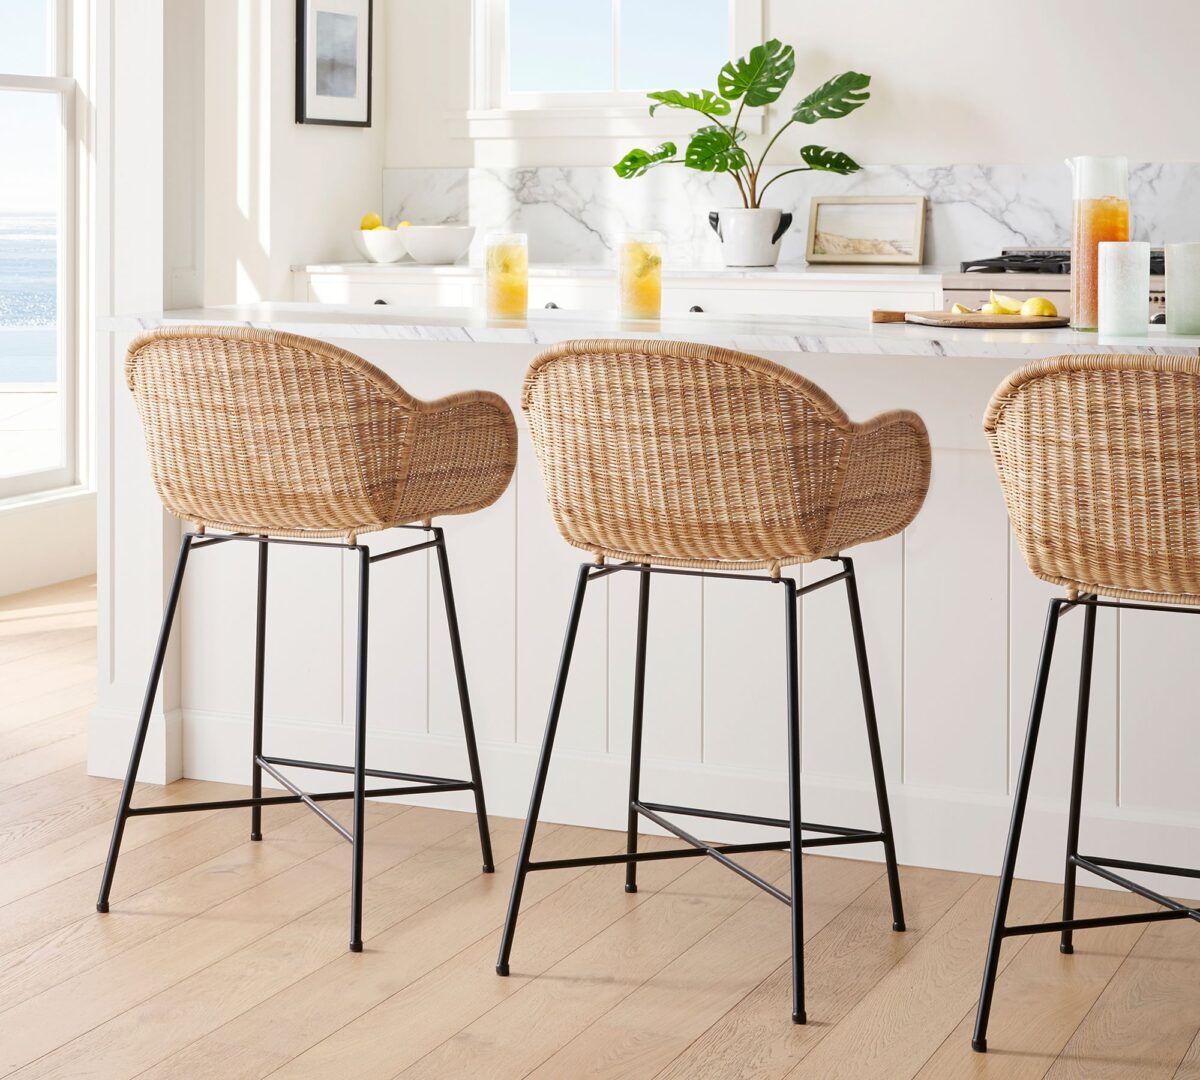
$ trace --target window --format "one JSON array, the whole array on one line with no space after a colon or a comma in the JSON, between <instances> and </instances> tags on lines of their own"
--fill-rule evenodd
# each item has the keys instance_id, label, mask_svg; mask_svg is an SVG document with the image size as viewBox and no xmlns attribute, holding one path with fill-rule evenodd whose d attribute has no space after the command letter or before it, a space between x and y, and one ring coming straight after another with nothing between
<instances>
[{"instance_id":1,"label":"window","mask_svg":"<svg viewBox=\"0 0 1200 1080\"><path fill-rule=\"evenodd\" d=\"M73 309L74 227L74 81L64 76L66 38L61 0L0 0L0 142L6 157L0 172L0 499L66 486L76 479L76 371Z\"/></svg>"},{"instance_id":2,"label":"window","mask_svg":"<svg viewBox=\"0 0 1200 1080\"><path fill-rule=\"evenodd\" d=\"M475 0L475 75L472 135L589 134L625 135L640 131L670 131L673 120L664 113L648 125L644 94L650 90L715 88L717 72L728 59L747 51L761 36L761 0L574 0L568 5L559 0ZM490 130L487 121L509 120L509 124ZM539 132L534 117L539 114L545 126ZM571 120L569 130L554 120ZM608 122L588 127L588 120ZM612 120L626 121L614 128Z\"/></svg>"}]
</instances>

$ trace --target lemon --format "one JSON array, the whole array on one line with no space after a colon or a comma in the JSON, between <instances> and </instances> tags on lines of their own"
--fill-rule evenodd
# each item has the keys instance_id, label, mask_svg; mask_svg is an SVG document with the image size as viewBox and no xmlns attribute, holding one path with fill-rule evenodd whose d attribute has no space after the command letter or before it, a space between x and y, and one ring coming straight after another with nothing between
<instances>
[{"instance_id":1,"label":"lemon","mask_svg":"<svg viewBox=\"0 0 1200 1080\"><path fill-rule=\"evenodd\" d=\"M374 212L370 212L361 219L360 226L360 230L372 230L381 227L383 223L380 215Z\"/></svg>"},{"instance_id":2,"label":"lemon","mask_svg":"<svg viewBox=\"0 0 1200 1080\"><path fill-rule=\"evenodd\" d=\"M1022 308L1022 301L1003 295L991 292L989 298L997 314L1015 315L1020 313Z\"/></svg>"},{"instance_id":3,"label":"lemon","mask_svg":"<svg viewBox=\"0 0 1200 1080\"><path fill-rule=\"evenodd\" d=\"M1056 317L1058 313L1055 304L1045 297L1032 297L1024 301L1020 312L1022 316Z\"/></svg>"},{"instance_id":4,"label":"lemon","mask_svg":"<svg viewBox=\"0 0 1200 1080\"><path fill-rule=\"evenodd\" d=\"M984 303L979 310L981 314L1002 314L1004 313L998 310L995 304L991 303Z\"/></svg>"},{"instance_id":5,"label":"lemon","mask_svg":"<svg viewBox=\"0 0 1200 1080\"><path fill-rule=\"evenodd\" d=\"M411 227L411 222L407 220L403 220L397 223L397 228L406 227Z\"/></svg>"},{"instance_id":6,"label":"lemon","mask_svg":"<svg viewBox=\"0 0 1200 1080\"><path fill-rule=\"evenodd\" d=\"M960 303L955 303L951 309L951 313L957 315L973 314L973 309Z\"/></svg>"}]
</instances>

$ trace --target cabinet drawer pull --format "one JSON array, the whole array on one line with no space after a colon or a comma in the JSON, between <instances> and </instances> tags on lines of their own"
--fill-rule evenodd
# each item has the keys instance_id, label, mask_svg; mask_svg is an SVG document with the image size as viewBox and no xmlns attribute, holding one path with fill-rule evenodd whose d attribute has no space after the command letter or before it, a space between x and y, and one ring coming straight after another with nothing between
<instances>
[{"instance_id":1,"label":"cabinet drawer pull","mask_svg":"<svg viewBox=\"0 0 1200 1080\"><path fill-rule=\"evenodd\" d=\"M389 302L383 299L376 299L374 302L375 305L385 305Z\"/></svg>"},{"instance_id":2,"label":"cabinet drawer pull","mask_svg":"<svg viewBox=\"0 0 1200 1080\"><path fill-rule=\"evenodd\" d=\"M544 306L545 309L558 309L559 306L553 301L548 301Z\"/></svg>"},{"instance_id":3,"label":"cabinet drawer pull","mask_svg":"<svg viewBox=\"0 0 1200 1080\"><path fill-rule=\"evenodd\" d=\"M694 305L689 308L689 312L703 313L703 308L698 305Z\"/></svg>"}]
</instances>

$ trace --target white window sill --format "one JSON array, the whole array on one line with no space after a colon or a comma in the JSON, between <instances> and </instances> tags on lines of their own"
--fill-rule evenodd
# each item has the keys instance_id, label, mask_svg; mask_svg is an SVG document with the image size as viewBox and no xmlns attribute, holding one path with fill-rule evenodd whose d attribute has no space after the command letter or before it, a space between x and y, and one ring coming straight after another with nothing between
<instances>
[{"instance_id":1,"label":"white window sill","mask_svg":"<svg viewBox=\"0 0 1200 1080\"><path fill-rule=\"evenodd\" d=\"M662 108L651 118L646 105L628 106L568 107L540 109L499 109L471 110L450 119L463 125L456 134L473 139L562 138L567 137L615 137L678 141L710 121L699 113ZM756 134L763 130L761 113L743 115L740 125L747 133Z\"/></svg>"},{"instance_id":2,"label":"white window sill","mask_svg":"<svg viewBox=\"0 0 1200 1080\"><path fill-rule=\"evenodd\" d=\"M25 511L33 508L44 507L55 504L62 504L85 499L94 499L96 495L95 488L85 485L77 484L35 493L18 495L7 499L0 499L0 515Z\"/></svg>"}]
</instances>

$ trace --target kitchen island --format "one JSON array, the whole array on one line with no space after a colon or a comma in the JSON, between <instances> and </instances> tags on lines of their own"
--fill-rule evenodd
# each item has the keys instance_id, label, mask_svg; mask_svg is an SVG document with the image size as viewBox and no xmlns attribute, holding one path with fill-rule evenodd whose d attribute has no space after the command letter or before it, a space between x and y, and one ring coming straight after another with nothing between
<instances>
[{"instance_id":1,"label":"kitchen island","mask_svg":"<svg viewBox=\"0 0 1200 1080\"><path fill-rule=\"evenodd\" d=\"M140 329L182 323L269 327L326 339L361 354L422 398L473 388L494 390L514 405L521 441L515 482L497 504L475 516L445 520L489 806L494 815L523 815L580 551L569 548L553 528L518 405L524 369L543 346L571 337L677 337L760 353L816 381L857 420L889 408L910 408L924 416L933 444L933 477L926 507L906 533L855 551L901 863L993 873L997 870L1049 587L1028 574L1013 543L980 422L995 385L1022 362L1063 353L1140 352L1200 356L1200 337L1177 337L1155 328L1138 338L1113 340L1065 331L973 331L868 323L862 319L728 318L699 313L629 324L600 313L540 310L521 322L493 322L472 309L396 310L296 303L178 311L113 319L107 328L116 357ZM785 805L782 636L774 597L727 582L656 578L646 702L644 792L655 801L716 806L777 817ZM1111 849L1176 864L1200 857L1200 818L1193 795L1200 730L1189 714L1200 626L1126 611L1099 619L1084 829L1104 829ZM100 590L101 687L89 739L89 767L100 775L121 775L181 526L164 514L150 484L138 421L117 369L102 375ZM225 545L193 562L141 776L159 782L186 776L245 784L249 777L254 568L250 545ZM268 613L266 705L268 753L313 760L349 760L352 736L354 560L335 552L282 548L273 554ZM451 776L463 771L461 729L435 574L423 554L387 564L372 580L370 763L378 767ZM618 574L599 583L585 608L544 815L551 820L623 828L637 585ZM837 589L806 597L801 611L805 817L867 826L876 820L847 613ZM1052 676L1021 874L1060 878L1073 721L1079 622L1066 619L1061 663ZM712 823L711 836L738 840L754 827ZM377 552L404 544L401 538L381 533L363 538Z\"/></svg>"}]
</instances>

